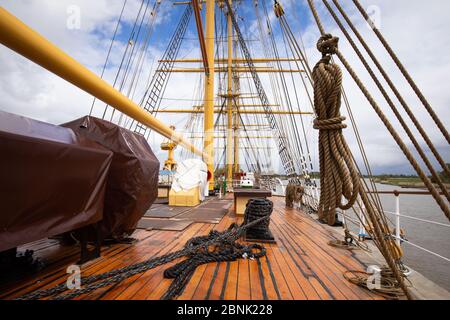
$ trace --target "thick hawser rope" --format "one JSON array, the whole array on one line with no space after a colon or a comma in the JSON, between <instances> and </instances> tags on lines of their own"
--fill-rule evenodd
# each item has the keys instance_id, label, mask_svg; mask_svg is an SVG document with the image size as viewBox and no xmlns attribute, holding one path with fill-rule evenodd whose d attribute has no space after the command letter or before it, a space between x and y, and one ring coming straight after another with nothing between
<instances>
[{"instance_id":1,"label":"thick hawser rope","mask_svg":"<svg viewBox=\"0 0 450 320\"><path fill-rule=\"evenodd\" d=\"M339 59L345 67L378 116L390 133L408 160L422 180L439 206L450 221L450 208L442 198L416 160L413 155L404 142L375 100L349 63L340 51L336 47L334 53ZM321 34L325 35L326 33L321 21L313 0L307 0Z\"/></svg>"},{"instance_id":2,"label":"thick hawser rope","mask_svg":"<svg viewBox=\"0 0 450 320\"><path fill-rule=\"evenodd\" d=\"M307 0L316 22L322 35L319 40L317 46L318 50L322 52L323 56L316 67L319 69L321 64L328 64L328 71L336 77L334 79L328 74L324 72L320 73L316 69L316 76L322 74L323 78L318 78L323 84L315 84L315 88L329 88L331 91L323 97L328 97L328 101L336 104L340 101L340 97L336 97L341 91L329 83L334 80L341 84L340 73L333 67L329 66L331 61L331 55L336 54L345 66L367 98L370 103L404 152L410 162L421 171L417 163L404 144L361 81L342 54L338 49L338 39L326 33L312 0ZM374 241L387 263L396 281L396 285L403 291L408 299L413 299L406 286L404 279L405 275L401 273L400 268L401 263L399 258L398 248L390 233L386 220L382 211L378 210L371 201L363 188L359 188L358 191L362 202L366 208L366 213L371 224L369 227L368 232L373 235ZM340 160L335 158L330 160L333 164L328 163L331 179L339 178L339 176L333 176L333 173L339 172L343 178L347 178L347 182L338 183L335 190L339 191L349 200L348 194L343 194L343 190L338 187L349 183L348 178L350 175L338 171L343 169L341 162L345 159L343 145L339 145L340 151L332 153L324 151L324 160L321 159L321 167L327 163L325 157L333 155L342 155ZM338 114L330 112L331 118L330 123L324 122L319 122L319 126L322 125L328 132L329 128L325 125L330 125L333 130L340 126L342 130L342 119ZM328 198L340 200L326 193L320 198L324 197L323 204L331 204ZM331 180L330 184L334 183L339 180ZM333 109L335 107L332 103L329 107ZM319 118L320 121L325 119ZM319 101L319 109L321 101ZM438 199L442 200L438 195Z\"/></svg>"},{"instance_id":3,"label":"thick hawser rope","mask_svg":"<svg viewBox=\"0 0 450 320\"><path fill-rule=\"evenodd\" d=\"M313 69L312 76L314 83L314 105L317 117L314 121L314 128L319 130L320 181L321 193L318 211L319 218L326 221L330 225L335 225L336 207L347 211L355 204L360 188L359 176L351 156L351 152L342 134L342 129L347 127L343 122L346 118L340 115L342 87L342 73L338 65L330 63L332 54L337 46L337 39L327 35L320 38L316 48L324 55ZM343 196L349 201L345 204L340 203Z\"/></svg>"},{"instance_id":4,"label":"thick hawser rope","mask_svg":"<svg viewBox=\"0 0 450 320\"><path fill-rule=\"evenodd\" d=\"M326 0L321 0L325 5L339 27L347 39L380 91L407 135L416 149L420 157L430 172L432 176L441 189L445 197L450 201L450 195L447 189L417 140L416 136L411 130L378 78L361 52L334 11ZM399 101L402 102L403 107L423 137L425 141L429 142L430 149L436 156L436 158L441 164L445 172L449 171L444 161L439 154L408 106L402 98L396 88L370 49L366 44L365 48L380 71L384 76L385 80L389 83L392 90L397 93L397 97L400 97ZM337 5L342 14L346 14L335 0L334 1L335 5ZM354 31L358 32L355 27ZM361 36L361 40L365 43ZM349 19L347 21L351 23Z\"/></svg>"},{"instance_id":5,"label":"thick hawser rope","mask_svg":"<svg viewBox=\"0 0 450 320\"><path fill-rule=\"evenodd\" d=\"M112 285L120 282L132 276L171 262L182 257L190 257L174 267L167 270L165 275L170 278L175 278L169 289L163 297L165 299L171 299L180 294L189 280L195 268L199 265L210 262L230 261L242 258L248 258L252 259L261 257L265 255L266 251L264 247L257 244L247 245L243 245L236 242L244 233L245 231L262 223L265 224L266 220L270 219L270 215L250 221L241 225L232 224L226 231L222 232L212 231L209 235L192 238L186 244L183 249L157 257L153 257L145 261L120 268L100 274L90 276L82 279L83 288L65 293L68 289L66 283L61 284L48 289L34 291L19 297L15 300L36 300L51 297L51 300L69 300L84 294L92 292L100 288ZM266 200L269 205L273 205L270 200Z\"/></svg>"}]
</instances>

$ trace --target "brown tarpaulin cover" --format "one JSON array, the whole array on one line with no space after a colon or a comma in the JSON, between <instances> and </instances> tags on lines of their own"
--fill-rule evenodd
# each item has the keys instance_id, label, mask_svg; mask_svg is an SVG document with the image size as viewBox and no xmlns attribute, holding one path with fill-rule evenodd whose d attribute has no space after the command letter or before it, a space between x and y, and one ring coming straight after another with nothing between
<instances>
[{"instance_id":1,"label":"brown tarpaulin cover","mask_svg":"<svg viewBox=\"0 0 450 320\"><path fill-rule=\"evenodd\" d=\"M84 138L78 140L72 130L0 111L0 252L30 242L74 230L101 220L102 216L105 189L108 172L112 158L112 153L94 142Z\"/></svg>"},{"instance_id":2,"label":"brown tarpaulin cover","mask_svg":"<svg viewBox=\"0 0 450 320\"><path fill-rule=\"evenodd\" d=\"M156 199L159 170L159 162L144 137L114 124L94 117L87 116L61 126L70 128L79 136L84 136L98 143L114 153L107 184L105 196L105 203L103 219L100 223L100 234L102 238L111 238L118 239L130 235L135 229L138 222Z\"/></svg>"}]
</instances>

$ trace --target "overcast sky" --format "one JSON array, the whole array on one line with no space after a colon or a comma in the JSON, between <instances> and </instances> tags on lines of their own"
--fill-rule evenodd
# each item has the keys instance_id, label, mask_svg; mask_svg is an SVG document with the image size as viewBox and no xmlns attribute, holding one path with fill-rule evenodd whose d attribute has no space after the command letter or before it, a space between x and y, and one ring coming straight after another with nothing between
<instances>
[{"instance_id":1,"label":"overcast sky","mask_svg":"<svg viewBox=\"0 0 450 320\"><path fill-rule=\"evenodd\" d=\"M448 34L450 27L450 0L362 0L363 4L375 18L381 30L426 96L446 127L450 124L450 38ZM1 5L87 67L100 75L124 0L0 0ZM4 47L0 45L0 109L55 124L60 124L88 114L92 103L92 97ZM413 173L411 167L373 110L353 82L348 74L344 72L344 83L371 165L376 173ZM358 27L382 62L447 162L450 161L450 149L433 123L374 35L349 1L341 1ZM144 66L143 85L138 87L132 98L138 102L157 59L161 56L183 10L180 6L173 7L170 0L164 0L156 24L156 28L150 39L150 49ZM312 65L320 58L314 47L318 37L318 31L303 0L280 0L286 8L288 22L296 34L302 34L309 60ZM137 0L128 0L116 42L104 78L112 84L141 1ZM340 45L341 50L370 89L384 111L393 120L392 113L351 49L324 7L316 1L326 29L341 38ZM172 77L163 107L188 107L188 101L196 98L195 84L199 83L200 75L177 74ZM192 20L179 57L194 57L199 55L194 26ZM253 0L245 0L240 15L249 35L255 27L255 17L252 10ZM162 115L161 120L183 129L187 117ZM166 155L159 150L160 137L151 135L150 142L161 161ZM354 137L350 129L344 133L357 159L360 159ZM80 28L67 28L75 9L80 11ZM311 129L312 117L305 118L311 144L317 144L317 133ZM99 116L103 113L104 103L96 102L93 115ZM312 148L314 161L317 160L316 148ZM396 128L402 132L397 122L393 121ZM275 27L277 22L270 13ZM255 49L255 56L262 52Z\"/></svg>"}]
</instances>

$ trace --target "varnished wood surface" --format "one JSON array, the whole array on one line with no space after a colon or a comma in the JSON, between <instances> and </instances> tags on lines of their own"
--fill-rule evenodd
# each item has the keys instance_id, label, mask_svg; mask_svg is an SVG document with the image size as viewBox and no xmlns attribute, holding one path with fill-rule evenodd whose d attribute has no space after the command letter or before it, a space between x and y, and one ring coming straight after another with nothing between
<instances>
[{"instance_id":1,"label":"varnished wood surface","mask_svg":"<svg viewBox=\"0 0 450 320\"><path fill-rule=\"evenodd\" d=\"M311 299L315 300L340 299L380 299L380 297L350 283L342 275L347 270L365 270L365 266L354 257L351 252L328 246L328 241L334 239L323 226L302 212L284 207L283 199L273 198L275 206L271 221L271 230L277 242L276 244L266 244L267 256L259 260L245 260L223 263L212 263L198 267L179 299ZM241 222L242 218L237 218L232 214L228 214L218 224L194 223L182 232L152 230L152 231L138 230L132 236L140 240L135 244L120 244L102 248L102 257L82 266L82 275L87 276L101 273L180 249L186 241L194 236L207 234L211 229L224 230L233 222ZM42 240L19 249L35 249L36 255L46 260L49 266L38 274L26 276L20 280L13 281L0 287L0 299L11 299L37 289L44 289L65 282L67 278L66 268L77 261L80 250L76 247L64 247L51 240ZM164 279L163 272L171 263L134 276L120 283L79 297L78 299L104 299L108 300L145 299L159 299L165 292L171 283L171 279Z\"/></svg>"}]
</instances>

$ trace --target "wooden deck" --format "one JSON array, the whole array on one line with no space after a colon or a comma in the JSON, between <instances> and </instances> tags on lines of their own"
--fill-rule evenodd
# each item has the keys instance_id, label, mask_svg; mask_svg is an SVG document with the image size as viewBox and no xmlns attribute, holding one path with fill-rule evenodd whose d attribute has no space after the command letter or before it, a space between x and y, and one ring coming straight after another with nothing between
<instances>
[{"instance_id":1,"label":"wooden deck","mask_svg":"<svg viewBox=\"0 0 450 320\"><path fill-rule=\"evenodd\" d=\"M271 230L278 244L266 244L268 255L260 260L242 260L225 263L211 263L198 268L179 299L309 299L315 300L340 299L380 299L380 297L354 285L345 280L342 273L348 270L365 270L365 266L355 258L351 252L329 246L327 242L334 238L327 229L309 216L297 210L284 208L283 198L272 198L275 203L275 208L271 222ZM189 238L206 234L212 229L223 230L236 221L233 212L223 218L218 225L199 223L193 224L182 232L137 230L132 236L140 240L135 245L120 244L102 248L102 257L83 266L82 271L83 276L101 273L180 249ZM65 282L67 278L66 268L78 259L80 250L76 247L64 247L51 240L43 240L20 248L35 250L37 256L44 258L50 265L40 273L0 287L0 299L11 299L37 289L44 289ZM116 285L100 289L78 298L92 300L159 299L169 287L171 280L163 278L163 272L171 263L134 276Z\"/></svg>"}]
</instances>

